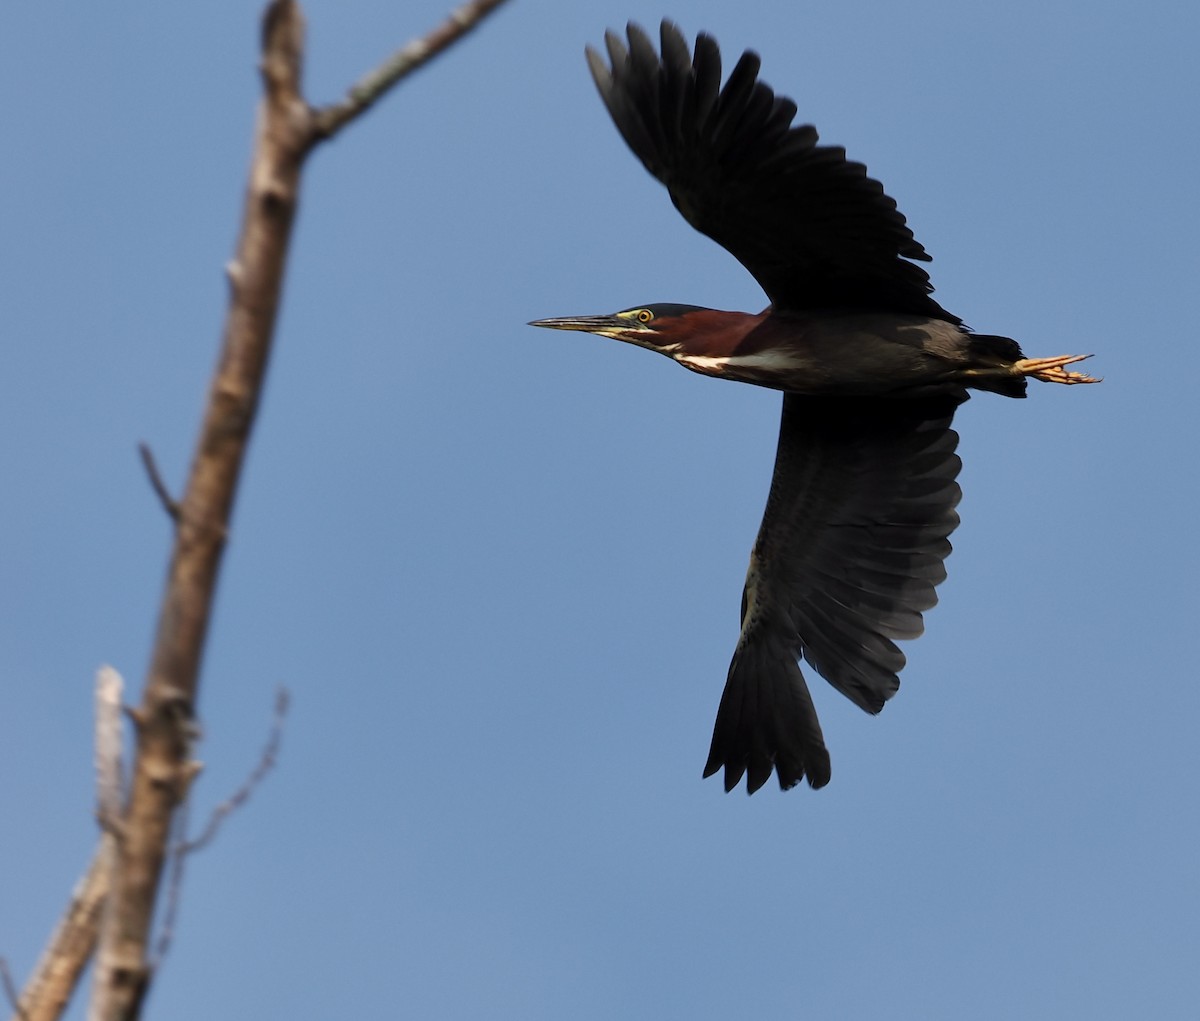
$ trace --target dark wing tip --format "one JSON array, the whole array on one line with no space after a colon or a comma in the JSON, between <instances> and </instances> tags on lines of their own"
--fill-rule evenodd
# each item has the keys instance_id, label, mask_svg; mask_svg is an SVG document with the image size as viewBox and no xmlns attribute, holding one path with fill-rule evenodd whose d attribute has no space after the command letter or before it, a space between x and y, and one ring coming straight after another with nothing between
<instances>
[{"instance_id":1,"label":"dark wing tip","mask_svg":"<svg viewBox=\"0 0 1200 1021\"><path fill-rule=\"evenodd\" d=\"M781 791L790 790L805 779L813 790L826 786L831 778L831 764L827 749L821 748L810 753L809 761L802 763L786 763L778 759L751 766L743 762L725 761L717 750L711 750L703 772L705 780L724 768L723 785L725 793L733 792L747 772L747 795L751 795L765 785L774 769Z\"/></svg>"},{"instance_id":2,"label":"dark wing tip","mask_svg":"<svg viewBox=\"0 0 1200 1021\"><path fill-rule=\"evenodd\" d=\"M605 41L611 65L615 68L625 63L628 55L624 42L618 34L612 30L607 30L605 34Z\"/></svg>"},{"instance_id":3,"label":"dark wing tip","mask_svg":"<svg viewBox=\"0 0 1200 1021\"><path fill-rule=\"evenodd\" d=\"M723 783L725 793L729 793L737 786L745 772L745 766L736 764L732 762L726 763L720 752L713 748L710 752L702 776L706 779L724 768Z\"/></svg>"},{"instance_id":4,"label":"dark wing tip","mask_svg":"<svg viewBox=\"0 0 1200 1021\"><path fill-rule=\"evenodd\" d=\"M826 786L831 778L831 766L830 759L826 748L812 749L808 761L795 767L777 760L775 764L776 773L781 790L787 790L797 785L802 779L806 779L810 787L815 790Z\"/></svg>"},{"instance_id":5,"label":"dark wing tip","mask_svg":"<svg viewBox=\"0 0 1200 1021\"><path fill-rule=\"evenodd\" d=\"M611 92L613 83L612 74L609 65L601 55L592 46L586 46L585 55L594 81L603 98L607 101L607 97Z\"/></svg>"},{"instance_id":6,"label":"dark wing tip","mask_svg":"<svg viewBox=\"0 0 1200 1021\"><path fill-rule=\"evenodd\" d=\"M776 772L782 790L787 790L806 778L814 789L822 787L830 780L830 762L811 697L788 643L769 629L756 629L752 635L744 636L733 658L714 727L711 746L703 774L706 778L724 768L724 791L731 792L745 775L747 794L754 794Z\"/></svg>"},{"instance_id":7,"label":"dark wing tip","mask_svg":"<svg viewBox=\"0 0 1200 1021\"><path fill-rule=\"evenodd\" d=\"M660 30L660 43L664 64L672 64L678 67L690 68L692 62L686 37L678 25L669 19L664 18L661 23Z\"/></svg>"}]
</instances>

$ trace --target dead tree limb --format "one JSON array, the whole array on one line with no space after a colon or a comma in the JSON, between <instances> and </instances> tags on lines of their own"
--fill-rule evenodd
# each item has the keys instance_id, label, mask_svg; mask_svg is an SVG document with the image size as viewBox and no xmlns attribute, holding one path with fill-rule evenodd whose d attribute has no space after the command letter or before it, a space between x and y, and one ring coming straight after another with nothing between
<instances>
[{"instance_id":1,"label":"dead tree limb","mask_svg":"<svg viewBox=\"0 0 1200 1021\"><path fill-rule=\"evenodd\" d=\"M174 543L149 671L141 703L131 714L136 735L136 754L97 965L90 1021L115 1021L137 1017L151 976L147 951L174 812L185 797L196 770L191 753L195 733L194 712L202 654L237 485L262 390L281 292L291 229L298 200L301 167L311 141L311 116L301 93L304 21L297 3L279 0L269 6L264 22L261 68L265 94L260 106L254 155L232 278L234 282L221 351L186 489L179 506Z\"/></svg>"},{"instance_id":2,"label":"dead tree limb","mask_svg":"<svg viewBox=\"0 0 1200 1021\"><path fill-rule=\"evenodd\" d=\"M137 1017L153 973L148 953L155 906L171 838L172 822L198 769L191 753L197 731L194 714L203 649L239 478L267 370L304 162L315 146L352 122L404 77L461 37L505 0L473 0L458 8L442 26L401 50L352 88L345 101L317 111L304 100L301 85L305 20L295 0L271 0L263 20L261 72L264 84L238 250L229 267L230 303L219 357L185 491L176 503L159 480L154 487L174 521L175 536L149 669L140 704L132 710L135 750L128 797L119 822L106 832L85 883L86 901L78 890L47 954L21 999L22 1015L40 1020L59 1016L94 945L98 899L103 901L108 851L114 855L90 1016L93 1021L128 1021ZM71 976L49 993L48 974ZM153 483L158 474L143 452ZM76 950L70 963L63 947L69 944Z\"/></svg>"},{"instance_id":3,"label":"dead tree limb","mask_svg":"<svg viewBox=\"0 0 1200 1021\"><path fill-rule=\"evenodd\" d=\"M93 954L96 945L111 874L110 860L114 850L115 839L105 832L87 870L75 886L68 906L22 991L14 1021L55 1021L64 1014L81 976Z\"/></svg>"},{"instance_id":4,"label":"dead tree limb","mask_svg":"<svg viewBox=\"0 0 1200 1021\"><path fill-rule=\"evenodd\" d=\"M317 140L331 137L372 105L397 83L464 36L506 0L469 0L451 13L443 23L424 37L412 40L352 86L344 100L314 112L314 124Z\"/></svg>"}]
</instances>

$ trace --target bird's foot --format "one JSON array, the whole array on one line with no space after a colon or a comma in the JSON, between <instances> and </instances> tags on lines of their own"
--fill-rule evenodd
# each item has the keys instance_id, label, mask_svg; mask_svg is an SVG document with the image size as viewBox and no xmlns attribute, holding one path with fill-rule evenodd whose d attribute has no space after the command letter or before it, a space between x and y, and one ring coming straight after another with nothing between
<instances>
[{"instance_id":1,"label":"bird's foot","mask_svg":"<svg viewBox=\"0 0 1200 1021\"><path fill-rule=\"evenodd\" d=\"M1082 361L1093 356L1089 355L1068 355L1046 358L1031 359L1025 358L1014 363L1013 368L1017 375L1032 377L1041 381L1059 383L1067 385L1102 382L1101 379L1079 372L1067 371L1064 366Z\"/></svg>"}]
</instances>

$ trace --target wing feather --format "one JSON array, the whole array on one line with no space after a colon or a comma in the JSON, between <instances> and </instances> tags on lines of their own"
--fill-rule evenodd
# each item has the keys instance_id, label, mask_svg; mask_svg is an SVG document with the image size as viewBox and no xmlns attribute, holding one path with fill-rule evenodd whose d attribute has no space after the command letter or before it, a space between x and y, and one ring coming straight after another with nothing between
<instances>
[{"instance_id":1,"label":"wing feather","mask_svg":"<svg viewBox=\"0 0 1200 1021\"><path fill-rule=\"evenodd\" d=\"M751 793L774 771L784 789L806 777L814 788L829 780L829 764L816 712L797 662L802 658L836 688L866 711L877 713L897 689L905 657L892 640L916 638L923 630L923 612L935 604L957 518L959 460L951 418L966 392L917 399L835 398L785 394L775 471L744 594L742 632L722 698L705 775L724 767L727 790L746 775Z\"/></svg>"},{"instance_id":2,"label":"wing feather","mask_svg":"<svg viewBox=\"0 0 1200 1021\"><path fill-rule=\"evenodd\" d=\"M928 274L911 260L929 260L893 201L860 163L849 161L842 147L818 145L817 131L810 125L792 125L797 105L759 80L760 60L751 50L742 54L722 88L720 51L711 36L700 34L690 55L686 39L675 25L665 20L661 27L661 58L649 36L634 23L627 27L628 46L613 32L606 33L608 63L589 48L588 58L597 87L620 133L649 171L668 187L672 200L687 221L731 252L756 277L775 307L797 309L844 306L932 316L957 323L932 297Z\"/></svg>"}]
</instances>

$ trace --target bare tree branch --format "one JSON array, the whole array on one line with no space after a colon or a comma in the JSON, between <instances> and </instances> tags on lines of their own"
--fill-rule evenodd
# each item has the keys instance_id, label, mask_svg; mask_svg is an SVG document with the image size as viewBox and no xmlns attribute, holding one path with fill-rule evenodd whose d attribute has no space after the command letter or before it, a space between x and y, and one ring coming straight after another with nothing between
<instances>
[{"instance_id":1,"label":"bare tree branch","mask_svg":"<svg viewBox=\"0 0 1200 1021\"><path fill-rule=\"evenodd\" d=\"M171 495L159 471L151 449L145 442L138 444L139 454L153 489L164 509L170 518L177 521L180 513L178 502Z\"/></svg>"},{"instance_id":2,"label":"bare tree branch","mask_svg":"<svg viewBox=\"0 0 1200 1021\"><path fill-rule=\"evenodd\" d=\"M314 111L314 123L317 140L331 137L369 108L399 81L416 70L477 26L479 22L506 0L468 0L450 14L442 24L424 37L410 41L379 66L360 79L349 91L345 100Z\"/></svg>"},{"instance_id":3,"label":"bare tree branch","mask_svg":"<svg viewBox=\"0 0 1200 1021\"><path fill-rule=\"evenodd\" d=\"M404 77L462 37L505 0L471 0L426 37L409 44L352 88L346 100L318 112L308 106L301 89L305 21L296 0L270 0L263 19L261 71L264 85L237 254L227 267L230 296L221 349L186 487L178 502L170 496L147 446L139 449L152 485L176 527L149 670L140 704L129 711L134 730L135 750L127 797L118 823L111 810L99 850L24 992L19 1009L31 1021L59 1018L96 942L102 902L107 901L89 1016L94 1021L130 1021L138 1017L153 972L148 952L155 903L172 842L173 821L200 766L191 758L196 732L194 714L203 649L237 487L268 364L305 158L315 147L354 120ZM272 763L279 736L275 733L255 774L215 816L189 850L209 840L225 815L244 800ZM111 809L113 790L122 787L109 750L105 751L101 801ZM120 730L106 723L104 743Z\"/></svg>"},{"instance_id":4,"label":"bare tree branch","mask_svg":"<svg viewBox=\"0 0 1200 1021\"><path fill-rule=\"evenodd\" d=\"M73 992L95 948L110 880L110 858L113 852L114 838L105 833L87 871L76 884L68 907L25 986L13 1021L54 1021L64 1014Z\"/></svg>"},{"instance_id":5,"label":"bare tree branch","mask_svg":"<svg viewBox=\"0 0 1200 1021\"><path fill-rule=\"evenodd\" d=\"M301 166L311 138L311 116L300 92L304 19L294 0L273 0L264 17L261 67L265 91L259 114L255 148L223 344L183 501L143 700L132 714L136 729L137 753L103 945L98 962L92 1012L95 1021L136 1018L151 975L147 954L156 896L164 865L174 812L185 796L195 770L191 760L194 708L202 652L240 471L259 402L281 293L289 238L298 200Z\"/></svg>"}]
</instances>

